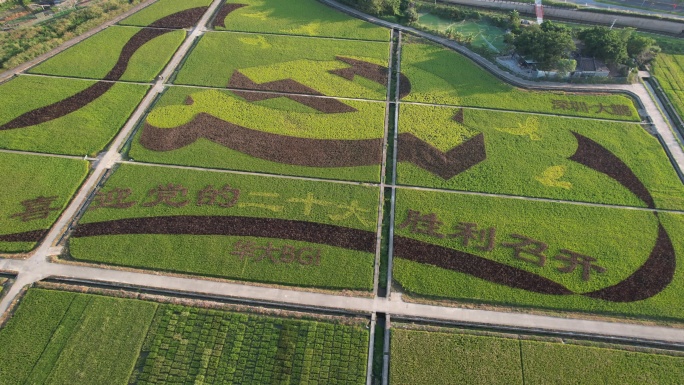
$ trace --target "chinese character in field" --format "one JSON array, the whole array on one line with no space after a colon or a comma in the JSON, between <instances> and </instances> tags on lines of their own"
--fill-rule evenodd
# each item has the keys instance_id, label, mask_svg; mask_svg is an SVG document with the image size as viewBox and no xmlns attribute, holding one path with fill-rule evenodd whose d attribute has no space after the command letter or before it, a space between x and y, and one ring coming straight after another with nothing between
<instances>
[{"instance_id":1,"label":"chinese character in field","mask_svg":"<svg viewBox=\"0 0 684 385\"><path fill-rule=\"evenodd\" d=\"M610 113L609 109L605 106L604 107L603 103L600 103L594 107L598 107L596 114L599 114L603 112Z\"/></svg>"},{"instance_id":2,"label":"chinese character in field","mask_svg":"<svg viewBox=\"0 0 684 385\"><path fill-rule=\"evenodd\" d=\"M220 189L216 189L213 185L209 185L198 192L197 206L218 206L224 208L228 208L232 207L237 203L240 194L240 190L232 188L230 185L226 184Z\"/></svg>"},{"instance_id":3,"label":"chinese character in field","mask_svg":"<svg viewBox=\"0 0 684 385\"><path fill-rule=\"evenodd\" d=\"M372 211L369 209L360 208L358 200L353 200L349 205L337 205L337 207L346 211L338 215L329 215L329 218L335 221L339 221L347 219L353 216L364 226L371 224L371 222L366 221L361 214L366 213Z\"/></svg>"},{"instance_id":4,"label":"chinese character in field","mask_svg":"<svg viewBox=\"0 0 684 385\"><path fill-rule=\"evenodd\" d=\"M516 259L535 264L541 267L544 266L547 258L543 253L548 249L548 245L544 243L522 235L516 234L511 234L510 236L521 241L517 243L502 243L501 245L505 247L509 247L514 249L514 256ZM523 254L530 255L535 258L524 257Z\"/></svg>"},{"instance_id":5,"label":"chinese character in field","mask_svg":"<svg viewBox=\"0 0 684 385\"><path fill-rule=\"evenodd\" d=\"M20 202L23 207L24 205L24 212L14 214L9 217L12 218L19 218L21 221L26 222L39 219L47 219L51 211L57 211L61 209L50 207L54 201L59 197L55 196L46 197L42 196L36 197L37 198Z\"/></svg>"},{"instance_id":6,"label":"chinese character in field","mask_svg":"<svg viewBox=\"0 0 684 385\"><path fill-rule=\"evenodd\" d=\"M589 108L587 104L584 102L571 101L573 102L570 102L570 109L577 112L589 112Z\"/></svg>"},{"instance_id":7,"label":"chinese character in field","mask_svg":"<svg viewBox=\"0 0 684 385\"><path fill-rule=\"evenodd\" d=\"M242 202L238 204L238 208L243 208L250 207L259 208L269 210L273 212L282 212L284 207L285 206L279 205L258 203ZM257 192L250 192L247 196L254 197L274 199L281 197L278 193Z\"/></svg>"},{"instance_id":8,"label":"chinese character in field","mask_svg":"<svg viewBox=\"0 0 684 385\"><path fill-rule=\"evenodd\" d=\"M92 210L100 208L118 208L122 209L129 208L135 205L136 202L132 201L126 201L132 194L132 190L129 188L120 188L116 187L106 192L102 191L97 192L89 209Z\"/></svg>"},{"instance_id":9,"label":"chinese character in field","mask_svg":"<svg viewBox=\"0 0 684 385\"><path fill-rule=\"evenodd\" d=\"M274 263L278 263L281 256L280 253L281 249L273 246L272 242L270 242L265 246L261 246L256 249L262 251L261 256L253 261L258 262L266 258L270 259Z\"/></svg>"},{"instance_id":10,"label":"chinese character in field","mask_svg":"<svg viewBox=\"0 0 684 385\"><path fill-rule=\"evenodd\" d=\"M557 270L563 273L571 273L575 271L580 265L582 269L582 279L585 281L589 281L591 269L599 273L604 273L607 269L593 264L597 259L568 250L562 249L560 252L561 254L554 257L554 259L566 262L566 266L557 268Z\"/></svg>"},{"instance_id":11,"label":"chinese character in field","mask_svg":"<svg viewBox=\"0 0 684 385\"><path fill-rule=\"evenodd\" d=\"M610 112L612 115L625 116L630 116L633 114L632 113L629 107L625 105L611 105L610 108Z\"/></svg>"},{"instance_id":12,"label":"chinese character in field","mask_svg":"<svg viewBox=\"0 0 684 385\"><path fill-rule=\"evenodd\" d=\"M483 244L483 246L477 246L477 248L486 251L491 251L494 249L496 240L496 228L492 227L488 229L478 229L478 224L474 223L460 222L455 228L456 232L448 235L451 238L461 238L463 246L469 247L471 240Z\"/></svg>"},{"instance_id":13,"label":"chinese character in field","mask_svg":"<svg viewBox=\"0 0 684 385\"><path fill-rule=\"evenodd\" d=\"M570 104L568 101L562 100L552 100L552 108L555 109L565 110L570 109Z\"/></svg>"},{"instance_id":14,"label":"chinese character in field","mask_svg":"<svg viewBox=\"0 0 684 385\"><path fill-rule=\"evenodd\" d=\"M438 232L439 229L444 223L438 219L437 214L433 213L423 215L420 211L408 210L408 215L405 221L398 226L399 229L408 228L411 233L419 234L423 234L439 238L443 238L445 235Z\"/></svg>"},{"instance_id":15,"label":"chinese character in field","mask_svg":"<svg viewBox=\"0 0 684 385\"><path fill-rule=\"evenodd\" d=\"M321 206L323 207L333 205L333 202L331 202L315 199L314 194L309 192L306 198L291 198L287 200L287 202L294 203L299 203L303 204L303 214L308 217L312 211L314 206Z\"/></svg>"},{"instance_id":16,"label":"chinese character in field","mask_svg":"<svg viewBox=\"0 0 684 385\"><path fill-rule=\"evenodd\" d=\"M248 240L241 240L236 242L230 255L238 256L241 261L247 258L257 258L258 248L256 242Z\"/></svg>"},{"instance_id":17,"label":"chinese character in field","mask_svg":"<svg viewBox=\"0 0 684 385\"><path fill-rule=\"evenodd\" d=\"M176 208L186 206L189 202L187 199L183 200L187 195L187 189L181 185L169 184L165 186L161 185L148 191L147 197L151 197L155 200L141 204L145 207L151 207L163 204Z\"/></svg>"}]
</instances>

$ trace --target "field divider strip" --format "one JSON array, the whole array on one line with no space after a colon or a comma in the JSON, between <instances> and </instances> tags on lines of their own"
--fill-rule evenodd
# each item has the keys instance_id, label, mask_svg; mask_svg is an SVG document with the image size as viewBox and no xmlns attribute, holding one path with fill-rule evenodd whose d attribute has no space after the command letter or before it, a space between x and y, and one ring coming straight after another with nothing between
<instances>
[{"instance_id":1,"label":"field divider strip","mask_svg":"<svg viewBox=\"0 0 684 385\"><path fill-rule=\"evenodd\" d=\"M569 204L582 206L608 208L641 211L649 212L651 213L655 212L679 214L684 214L684 210L640 207L611 204L576 201L549 198L531 197L501 194L469 191L444 189L414 186L396 185L396 189L415 190L424 191L445 193L465 195L471 195L494 198L523 200L550 203Z\"/></svg>"},{"instance_id":2,"label":"field divider strip","mask_svg":"<svg viewBox=\"0 0 684 385\"><path fill-rule=\"evenodd\" d=\"M85 157L73 155L69 155L48 153L36 152L19 150L5 149L0 149L0 153L6 153L22 155L33 156L38 156L60 158L78 160L96 161L96 158L86 156Z\"/></svg>"},{"instance_id":3,"label":"field divider strip","mask_svg":"<svg viewBox=\"0 0 684 385\"><path fill-rule=\"evenodd\" d=\"M277 288L254 286L237 283L211 281L194 278L187 278L148 273L133 272L49 262L44 264L32 275L20 274L16 280L24 285L49 277L67 282L96 283L112 287L139 290L151 290L170 295L234 301L270 306L295 308L369 316L374 312L390 314L395 318L418 322L426 322L504 330L527 333L539 333L560 336L620 340L684 348L684 329L678 328L600 320L592 320L516 312L450 307L405 302L400 299L354 297ZM32 263L28 260L0 260L0 267L21 267L20 271ZM6 310L2 305L8 305L6 297L0 306L0 310Z\"/></svg>"},{"instance_id":4,"label":"field divider strip","mask_svg":"<svg viewBox=\"0 0 684 385\"><path fill-rule=\"evenodd\" d=\"M325 182L349 185L356 185L376 187L380 187L380 184L373 182L369 182L349 181L329 179L309 177L288 175L264 173L258 172L243 171L226 169L208 168L194 166L190 166L152 163L139 161L119 160L117 164L128 164L142 166L153 167L172 168L186 170L203 171L208 172L255 176L279 178L284 179L301 180L319 182Z\"/></svg>"},{"instance_id":5,"label":"field divider strip","mask_svg":"<svg viewBox=\"0 0 684 385\"><path fill-rule=\"evenodd\" d=\"M375 331L377 320L377 313L374 311L371 315L371 319L370 326L368 356L366 370L367 370L366 377L366 385L372 385L373 371L373 365L375 350L374 352Z\"/></svg>"},{"instance_id":6,"label":"field divider strip","mask_svg":"<svg viewBox=\"0 0 684 385\"><path fill-rule=\"evenodd\" d=\"M399 148L398 143L399 113L400 102L399 95L401 76L401 59L402 37L402 32L399 30L396 57L397 55L397 64L395 84L396 88L394 110L393 144L392 177L390 209L389 231L388 242L387 291L387 296L391 298L393 260L394 244L394 228L395 222L396 200L397 161L397 156Z\"/></svg>"},{"instance_id":7,"label":"field divider strip","mask_svg":"<svg viewBox=\"0 0 684 385\"><path fill-rule=\"evenodd\" d=\"M393 55L394 49L393 45L394 29L391 29L390 34L388 73L385 107L385 111L383 131L382 158L380 172L380 186L378 208L377 212L376 243L374 274L374 282L373 295L377 297L379 289L380 267L381 263L382 235L384 208L386 173L389 133L389 114L391 94L391 74L393 62Z\"/></svg>"},{"instance_id":8,"label":"field divider strip","mask_svg":"<svg viewBox=\"0 0 684 385\"><path fill-rule=\"evenodd\" d=\"M68 80L93 82L110 83L119 84L117 83L128 84L141 85L149 87L149 86L155 84L151 81L149 82L129 81L113 80L109 80L93 78L85 78L69 76L57 75L46 74L30 73L23 73L19 76L38 77L51 78Z\"/></svg>"}]
</instances>

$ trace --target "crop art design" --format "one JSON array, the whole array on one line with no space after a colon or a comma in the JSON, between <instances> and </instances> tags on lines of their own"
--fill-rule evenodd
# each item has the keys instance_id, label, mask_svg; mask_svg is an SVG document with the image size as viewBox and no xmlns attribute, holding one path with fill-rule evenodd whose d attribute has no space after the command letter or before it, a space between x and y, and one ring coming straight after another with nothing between
<instances>
[{"instance_id":1,"label":"crop art design","mask_svg":"<svg viewBox=\"0 0 684 385\"><path fill-rule=\"evenodd\" d=\"M117 62L107 75L100 81L85 89L71 96L60 101L25 113L0 126L0 131L30 127L57 119L81 109L102 96L114 86L127 70L129 62L133 56L142 46L160 36L173 32L173 28L188 28L196 24L208 7L199 7L182 11L162 18L136 33L126 44L121 51Z\"/></svg>"}]
</instances>

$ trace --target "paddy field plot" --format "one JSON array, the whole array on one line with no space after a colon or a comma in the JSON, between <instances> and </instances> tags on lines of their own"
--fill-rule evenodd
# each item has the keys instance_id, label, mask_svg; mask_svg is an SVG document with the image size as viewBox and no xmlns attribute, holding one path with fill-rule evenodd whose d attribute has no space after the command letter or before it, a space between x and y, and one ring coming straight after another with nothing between
<instances>
[{"instance_id":1,"label":"paddy field plot","mask_svg":"<svg viewBox=\"0 0 684 385\"><path fill-rule=\"evenodd\" d=\"M337 318L324 320L288 318L215 310L88 294L33 288L26 293L14 314L0 331L2 370L0 374L0 383L30 382L35 383L126 384L130 382L142 384L167 383L196 383L260 384L275 382L310 384L329 383L364 384L369 336L362 320Z\"/></svg>"},{"instance_id":2,"label":"paddy field plot","mask_svg":"<svg viewBox=\"0 0 684 385\"><path fill-rule=\"evenodd\" d=\"M69 155L94 155L103 150L123 126L147 92L148 85L103 83L90 81L28 76L20 76L0 85L0 97L5 101L0 108L0 148Z\"/></svg>"},{"instance_id":3,"label":"paddy field plot","mask_svg":"<svg viewBox=\"0 0 684 385\"><path fill-rule=\"evenodd\" d=\"M466 191L640 207L652 207L681 210L684 206L684 185L659 141L643 127L638 124L481 110L404 104L400 107L397 174L399 184Z\"/></svg>"},{"instance_id":4,"label":"paddy field plot","mask_svg":"<svg viewBox=\"0 0 684 385\"><path fill-rule=\"evenodd\" d=\"M120 25L140 26L142 27L151 26L155 26L155 23L166 18L166 22L159 26L167 28L187 28L195 24L207 10L213 0L159 0L140 11L119 22Z\"/></svg>"},{"instance_id":5,"label":"paddy field plot","mask_svg":"<svg viewBox=\"0 0 684 385\"><path fill-rule=\"evenodd\" d=\"M615 385L631 383L658 384L676 384L684 374L684 355L659 351L631 351L633 347L614 345L601 345L578 341L538 340L530 337L477 335L472 333L445 329L437 331L413 330L409 327L392 329L390 377L392 384L407 385L420 383L441 384L463 383L476 384L504 383L509 384L532 384L550 383L558 384L597 383Z\"/></svg>"},{"instance_id":6,"label":"paddy field plot","mask_svg":"<svg viewBox=\"0 0 684 385\"><path fill-rule=\"evenodd\" d=\"M402 45L402 60L401 71L410 81L410 94L402 99L406 101L472 107L483 107L495 109L546 113L558 115L576 116L629 121L640 121L633 101L626 96L606 94L602 95L582 94L574 94L559 92L528 91L516 88L498 79L459 53L439 46L425 43L420 40L409 40Z\"/></svg>"},{"instance_id":7,"label":"paddy field plot","mask_svg":"<svg viewBox=\"0 0 684 385\"><path fill-rule=\"evenodd\" d=\"M185 32L180 30L170 31L129 27L112 26L61 53L30 69L28 73L82 78L115 80L139 82L150 82L160 73L185 38Z\"/></svg>"},{"instance_id":8,"label":"paddy field plot","mask_svg":"<svg viewBox=\"0 0 684 385\"><path fill-rule=\"evenodd\" d=\"M280 1L256 0L227 0L218 13L213 24L215 29L222 30L271 33L275 34L332 37L365 40L388 41L390 36L389 30L360 20L349 16L314 0L291 0L286 2Z\"/></svg>"},{"instance_id":9,"label":"paddy field plot","mask_svg":"<svg viewBox=\"0 0 684 385\"><path fill-rule=\"evenodd\" d=\"M386 99L386 92L389 57L389 43L256 34L219 32L207 32L187 58L175 79L175 84L256 90L278 87L270 90L289 93L382 100Z\"/></svg>"},{"instance_id":10,"label":"paddy field plot","mask_svg":"<svg viewBox=\"0 0 684 385\"><path fill-rule=\"evenodd\" d=\"M260 282L332 289L371 290L375 255L375 229L377 225L378 188L344 184L184 170L152 166L137 166L125 164L120 167L97 195L70 240L70 253L76 260L141 268Z\"/></svg>"},{"instance_id":11,"label":"paddy field plot","mask_svg":"<svg viewBox=\"0 0 684 385\"><path fill-rule=\"evenodd\" d=\"M663 53L659 53L653 67L653 74L658 80L665 93L680 116L684 116L684 55L669 54Z\"/></svg>"},{"instance_id":12,"label":"paddy field plot","mask_svg":"<svg viewBox=\"0 0 684 385\"><path fill-rule=\"evenodd\" d=\"M581 205L417 190L398 189L394 244L394 279L405 291L422 297L448 299L462 302L572 311L616 316L674 320L682 321L682 307L676 299L684 289L682 276L684 248L681 238L684 227L684 215L680 214Z\"/></svg>"},{"instance_id":13,"label":"paddy field plot","mask_svg":"<svg viewBox=\"0 0 684 385\"><path fill-rule=\"evenodd\" d=\"M0 215L3 219L0 223L0 253L14 253L30 251L45 234L64 209L88 173L89 163L85 161L41 156L0 153L0 177L6 182L0 190ZM13 236L13 234L22 232L23 236Z\"/></svg>"},{"instance_id":14,"label":"paddy field plot","mask_svg":"<svg viewBox=\"0 0 684 385\"><path fill-rule=\"evenodd\" d=\"M290 175L306 176L340 180L379 181L383 142L385 105L381 103L253 92L230 91L181 87L173 87L168 90L151 111L132 144L129 156L139 161Z\"/></svg>"}]
</instances>

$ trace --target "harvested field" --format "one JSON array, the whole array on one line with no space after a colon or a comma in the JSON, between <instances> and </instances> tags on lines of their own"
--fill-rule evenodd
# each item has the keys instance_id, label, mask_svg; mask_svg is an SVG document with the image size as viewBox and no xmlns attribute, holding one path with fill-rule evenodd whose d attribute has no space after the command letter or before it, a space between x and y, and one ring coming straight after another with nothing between
<instances>
[{"instance_id":1,"label":"harvested field","mask_svg":"<svg viewBox=\"0 0 684 385\"><path fill-rule=\"evenodd\" d=\"M625 209L590 207L559 203L528 202L515 199L481 197L457 194L415 191L400 189L397 193L397 209L394 268L394 277L404 290L418 295L506 306L519 306L650 318L681 319L681 314L667 305L684 287L679 277L684 273L683 261L684 245L676 241L684 229L684 215L642 212Z\"/></svg>"},{"instance_id":2,"label":"harvested field","mask_svg":"<svg viewBox=\"0 0 684 385\"><path fill-rule=\"evenodd\" d=\"M314 0L290 0L286 2L263 0L228 0L217 16L214 22L214 28L223 30L291 35L331 37L366 40L389 41L390 35L389 30L360 20L349 16Z\"/></svg>"},{"instance_id":3,"label":"harvested field","mask_svg":"<svg viewBox=\"0 0 684 385\"><path fill-rule=\"evenodd\" d=\"M94 82L25 76L20 76L0 86L0 96L5 102L0 109L0 148L82 156L86 154L95 155L103 149L121 128L145 95L148 87L134 84L117 84L105 82Z\"/></svg>"},{"instance_id":4,"label":"harvested field","mask_svg":"<svg viewBox=\"0 0 684 385\"><path fill-rule=\"evenodd\" d=\"M58 217L88 173L89 164L85 161L37 156L0 153L0 178L5 181L12 181L11 188L0 189L0 215L3 219L0 223L0 252L24 252L32 250L48 229ZM8 234L22 233L21 237L8 235Z\"/></svg>"},{"instance_id":5,"label":"harvested field","mask_svg":"<svg viewBox=\"0 0 684 385\"><path fill-rule=\"evenodd\" d=\"M379 78L387 79L386 73L389 60L389 43L282 36L217 32L205 33L190 55L175 79L175 84L208 86L220 88L228 86L236 70L257 85L276 81L291 80L311 89L313 93L336 97L348 97L379 100L384 100L386 96L386 83L378 84ZM294 90L280 89L279 91L297 92L301 86ZM338 70L346 70L337 75Z\"/></svg>"},{"instance_id":6,"label":"harvested field","mask_svg":"<svg viewBox=\"0 0 684 385\"><path fill-rule=\"evenodd\" d=\"M148 82L152 81L161 71L185 38L185 32L146 28L142 29L137 28L113 26L99 33L38 65L29 70L30 73L96 79Z\"/></svg>"},{"instance_id":7,"label":"harvested field","mask_svg":"<svg viewBox=\"0 0 684 385\"><path fill-rule=\"evenodd\" d=\"M122 165L102 189L77 227L70 241L70 252L76 260L252 281L334 289L371 290L376 236L378 188L209 172L202 172L145 166ZM310 263L312 257L318 262Z\"/></svg>"},{"instance_id":8,"label":"harvested field","mask_svg":"<svg viewBox=\"0 0 684 385\"><path fill-rule=\"evenodd\" d=\"M319 98L309 96L283 97L272 93L208 90L174 87L166 92L148 118L145 125L134 141L130 154L131 158L159 163L188 165L293 175L313 176L331 179L370 181L379 181L384 117L384 104ZM324 113L320 111L338 104L347 106L351 112Z\"/></svg>"},{"instance_id":9,"label":"harvested field","mask_svg":"<svg viewBox=\"0 0 684 385\"><path fill-rule=\"evenodd\" d=\"M397 176L399 184L456 190L620 205L638 207L654 207L680 210L684 208L684 187L660 142L639 125L634 124L477 110L403 104L400 108ZM444 154L452 153L450 162L461 163L465 167L455 174L445 167L443 175L420 164L427 162L447 162Z\"/></svg>"},{"instance_id":10,"label":"harvested field","mask_svg":"<svg viewBox=\"0 0 684 385\"><path fill-rule=\"evenodd\" d=\"M153 4L125 19L119 22L120 25L125 25L146 27L171 28L188 28L197 23L212 1L210 0L159 0Z\"/></svg>"}]
</instances>

